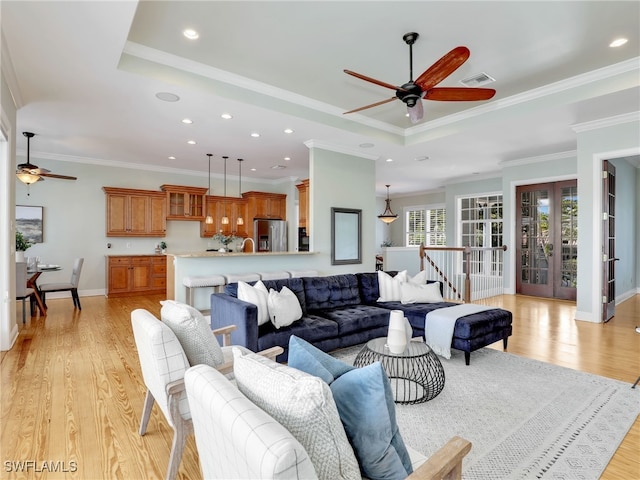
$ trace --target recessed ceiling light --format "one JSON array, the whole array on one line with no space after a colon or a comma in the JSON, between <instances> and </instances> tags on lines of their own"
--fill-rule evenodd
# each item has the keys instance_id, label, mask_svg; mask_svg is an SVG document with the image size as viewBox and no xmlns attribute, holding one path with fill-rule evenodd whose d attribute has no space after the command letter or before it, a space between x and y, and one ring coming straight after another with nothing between
<instances>
[{"instance_id":1,"label":"recessed ceiling light","mask_svg":"<svg viewBox=\"0 0 640 480\"><path fill-rule=\"evenodd\" d=\"M256 170L256 168L252 168L249 170L255 172Z\"/></svg>"},{"instance_id":2,"label":"recessed ceiling light","mask_svg":"<svg viewBox=\"0 0 640 480\"><path fill-rule=\"evenodd\" d=\"M621 46L627 43L629 41L625 38L618 38L609 44L609 46L613 48Z\"/></svg>"},{"instance_id":3,"label":"recessed ceiling light","mask_svg":"<svg viewBox=\"0 0 640 480\"><path fill-rule=\"evenodd\" d=\"M393 162L393 159L392 158L388 158L387 157L386 162Z\"/></svg>"},{"instance_id":4,"label":"recessed ceiling light","mask_svg":"<svg viewBox=\"0 0 640 480\"><path fill-rule=\"evenodd\" d=\"M366 142L368 143L363 143L359 145L362 148L371 148L375 146L373 145L375 144L371 143Z\"/></svg>"},{"instance_id":5,"label":"recessed ceiling light","mask_svg":"<svg viewBox=\"0 0 640 480\"><path fill-rule=\"evenodd\" d=\"M286 161L290 161L292 159L289 157L284 157L285 162Z\"/></svg>"},{"instance_id":6,"label":"recessed ceiling light","mask_svg":"<svg viewBox=\"0 0 640 480\"><path fill-rule=\"evenodd\" d=\"M168 159L173 160L177 159L176 158L175 156L169 156Z\"/></svg>"},{"instance_id":7,"label":"recessed ceiling light","mask_svg":"<svg viewBox=\"0 0 640 480\"><path fill-rule=\"evenodd\" d=\"M289 128L288 128L284 130L284 133L289 134L291 134L295 131Z\"/></svg>"},{"instance_id":8,"label":"recessed ceiling light","mask_svg":"<svg viewBox=\"0 0 640 480\"><path fill-rule=\"evenodd\" d=\"M195 39L199 38L199 33L196 31L192 29L186 29L183 31L183 35L187 38L191 40L195 40Z\"/></svg>"},{"instance_id":9,"label":"recessed ceiling light","mask_svg":"<svg viewBox=\"0 0 640 480\"><path fill-rule=\"evenodd\" d=\"M182 123L187 124L192 124L193 122L192 120L188 118L184 118L182 121Z\"/></svg>"},{"instance_id":10,"label":"recessed ceiling light","mask_svg":"<svg viewBox=\"0 0 640 480\"><path fill-rule=\"evenodd\" d=\"M181 98L177 95L172 93L166 92L158 92L157 94L156 92L156 97L161 100L169 102L175 102L179 100Z\"/></svg>"},{"instance_id":11,"label":"recessed ceiling light","mask_svg":"<svg viewBox=\"0 0 640 480\"><path fill-rule=\"evenodd\" d=\"M252 132L254 133L251 133L251 136L255 138L261 137L260 136L260 134L256 132Z\"/></svg>"},{"instance_id":12,"label":"recessed ceiling light","mask_svg":"<svg viewBox=\"0 0 640 480\"><path fill-rule=\"evenodd\" d=\"M186 142L189 143L187 144L194 145L198 143L194 140L190 140Z\"/></svg>"},{"instance_id":13,"label":"recessed ceiling light","mask_svg":"<svg viewBox=\"0 0 640 480\"><path fill-rule=\"evenodd\" d=\"M231 119L233 118L231 114L226 113L222 113L224 114L221 114L221 118L226 119Z\"/></svg>"}]
</instances>

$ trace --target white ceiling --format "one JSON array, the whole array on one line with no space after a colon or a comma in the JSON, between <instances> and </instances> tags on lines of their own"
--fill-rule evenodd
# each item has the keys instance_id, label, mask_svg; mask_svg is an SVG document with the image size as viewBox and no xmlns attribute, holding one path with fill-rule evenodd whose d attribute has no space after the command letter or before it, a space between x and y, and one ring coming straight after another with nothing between
<instances>
[{"instance_id":1,"label":"white ceiling","mask_svg":"<svg viewBox=\"0 0 640 480\"><path fill-rule=\"evenodd\" d=\"M640 111L640 1L498 1L390 1L315 2L223 1L128 1L34 2L3 0L0 7L2 30L2 68L19 105L17 130L35 132L30 151L43 168L50 159L207 173L207 153L214 153L213 173L222 172L222 155L245 159L243 175L275 181L308 176L308 150L304 142L372 158L377 168L377 191L382 194L388 182L394 195L435 189L452 182L494 174L507 162L575 150L576 138L572 125ZM404 104L398 101L345 116L342 112L395 96L394 91L348 76L341 71L346 68L397 86L409 80L409 50L401 35L412 30L421 34L413 49L414 78L458 44L468 46L472 57L438 86L459 86L460 79L483 72L495 78L496 97L486 102L424 102L425 118L416 125L409 124ZM157 92L171 92L181 97L177 103L159 101ZM192 42L181 34L186 27L199 31L200 38ZM607 45L621 35L629 42L616 50ZM26 149L26 140L19 134L19 155ZM182 118L192 118L193 125L181 124ZM226 112L235 117L229 121L219 116ZM261 138L249 137L256 130Z\"/></svg>"}]
</instances>

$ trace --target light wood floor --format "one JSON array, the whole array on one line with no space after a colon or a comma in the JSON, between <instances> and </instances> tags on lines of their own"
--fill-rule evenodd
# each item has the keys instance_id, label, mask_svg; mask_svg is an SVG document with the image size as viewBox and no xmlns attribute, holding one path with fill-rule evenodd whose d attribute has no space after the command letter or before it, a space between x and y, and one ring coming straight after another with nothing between
<instances>
[{"instance_id":1,"label":"light wood floor","mask_svg":"<svg viewBox=\"0 0 640 480\"><path fill-rule=\"evenodd\" d=\"M11 351L2 353L0 364L1 384L0 415L0 478L152 479L164 477L173 433L156 407L153 413L146 436L140 437L137 432L145 392L130 325L130 310L144 307L158 316L161 296L108 299L101 297L82 297L82 312L73 311L71 299L49 300L48 317L28 319ZM575 303L518 296L498 296L499 305L514 312L514 334L509 340L508 352L632 383L640 373L640 336L633 328L640 323L640 294L618 306L616 317L605 325L574 321ZM640 479L640 421L638 418L601 478L607 479ZM178 476L183 479L201 479L195 442L189 438ZM20 461L32 461L28 473L9 472ZM500 343L491 348L500 349Z\"/></svg>"}]
</instances>

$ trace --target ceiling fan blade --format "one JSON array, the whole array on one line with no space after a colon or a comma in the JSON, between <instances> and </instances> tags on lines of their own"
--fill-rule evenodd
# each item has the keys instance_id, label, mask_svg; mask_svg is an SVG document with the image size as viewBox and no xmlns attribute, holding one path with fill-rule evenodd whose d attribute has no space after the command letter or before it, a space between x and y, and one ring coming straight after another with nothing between
<instances>
[{"instance_id":1,"label":"ceiling fan blade","mask_svg":"<svg viewBox=\"0 0 640 480\"><path fill-rule=\"evenodd\" d=\"M404 90L400 87L396 86L390 84L355 72L345 69L344 72L350 75L355 77L375 84L384 87L395 90Z\"/></svg>"},{"instance_id":2,"label":"ceiling fan blade","mask_svg":"<svg viewBox=\"0 0 640 480\"><path fill-rule=\"evenodd\" d=\"M494 89L484 88L451 87L439 87L437 88L432 88L427 90L423 98L430 100L443 101L470 101L487 100L492 98L496 92Z\"/></svg>"},{"instance_id":3,"label":"ceiling fan blade","mask_svg":"<svg viewBox=\"0 0 640 480\"><path fill-rule=\"evenodd\" d=\"M354 113L360 111L370 108L378 106L392 101L397 99L397 97L391 97L391 98L365 106L352 110L342 113L345 114Z\"/></svg>"},{"instance_id":4,"label":"ceiling fan blade","mask_svg":"<svg viewBox=\"0 0 640 480\"><path fill-rule=\"evenodd\" d=\"M421 87L423 91L435 86L446 78L458 68L469 58L470 52L468 48L464 46L458 46L443 56L417 78L414 83Z\"/></svg>"},{"instance_id":5,"label":"ceiling fan blade","mask_svg":"<svg viewBox=\"0 0 640 480\"><path fill-rule=\"evenodd\" d=\"M423 118L424 113L422 100L420 98L413 107L407 107L407 109L411 123L415 124Z\"/></svg>"},{"instance_id":6,"label":"ceiling fan blade","mask_svg":"<svg viewBox=\"0 0 640 480\"><path fill-rule=\"evenodd\" d=\"M48 173L40 173L39 175L42 177L46 177L53 178L69 180L77 180L77 177Z\"/></svg>"}]
</instances>

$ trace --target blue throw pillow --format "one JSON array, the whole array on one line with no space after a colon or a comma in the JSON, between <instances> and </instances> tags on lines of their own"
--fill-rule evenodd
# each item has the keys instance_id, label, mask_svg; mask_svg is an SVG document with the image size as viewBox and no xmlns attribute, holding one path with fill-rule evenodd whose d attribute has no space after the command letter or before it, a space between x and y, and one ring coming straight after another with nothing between
<instances>
[{"instance_id":1,"label":"blue throw pillow","mask_svg":"<svg viewBox=\"0 0 640 480\"><path fill-rule=\"evenodd\" d=\"M290 336L288 365L320 378L329 384L342 422L359 464L363 476L373 480L394 480L408 476L413 472L409 455L397 425L393 397L388 378L380 363L376 362L363 368L356 368L332 357L305 341L295 336Z\"/></svg>"}]
</instances>

